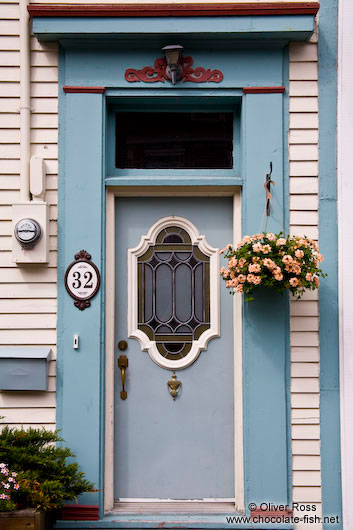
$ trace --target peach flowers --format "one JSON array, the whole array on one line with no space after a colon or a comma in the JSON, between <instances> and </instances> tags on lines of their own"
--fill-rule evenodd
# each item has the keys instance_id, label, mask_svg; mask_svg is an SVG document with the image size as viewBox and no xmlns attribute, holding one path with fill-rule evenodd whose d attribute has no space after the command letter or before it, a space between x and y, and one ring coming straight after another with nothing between
<instances>
[{"instance_id":1,"label":"peach flowers","mask_svg":"<svg viewBox=\"0 0 353 530\"><path fill-rule=\"evenodd\" d=\"M261 285L272 288L281 293L289 290L300 299L305 289L317 289L320 283L319 278L327 276L317 265L324 260L315 241L305 237L291 236L283 237L282 233L276 234L263 232L250 236L244 236L243 240L234 247L230 244L220 251L228 261L226 267L222 267L220 271L222 277L226 283L226 287L230 289L232 293L244 291L247 301L253 300L252 294L255 288Z\"/></svg>"}]
</instances>

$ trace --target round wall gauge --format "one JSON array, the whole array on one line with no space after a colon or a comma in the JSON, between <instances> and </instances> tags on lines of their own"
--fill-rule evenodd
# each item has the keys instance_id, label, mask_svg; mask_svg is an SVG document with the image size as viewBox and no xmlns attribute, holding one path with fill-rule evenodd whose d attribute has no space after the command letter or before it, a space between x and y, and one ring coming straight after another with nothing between
<instances>
[{"instance_id":1,"label":"round wall gauge","mask_svg":"<svg viewBox=\"0 0 353 530\"><path fill-rule=\"evenodd\" d=\"M39 240L41 236L41 228L39 224L36 220L28 218L24 218L17 222L14 232L16 238L19 242L24 248L30 248L34 247Z\"/></svg>"}]
</instances>

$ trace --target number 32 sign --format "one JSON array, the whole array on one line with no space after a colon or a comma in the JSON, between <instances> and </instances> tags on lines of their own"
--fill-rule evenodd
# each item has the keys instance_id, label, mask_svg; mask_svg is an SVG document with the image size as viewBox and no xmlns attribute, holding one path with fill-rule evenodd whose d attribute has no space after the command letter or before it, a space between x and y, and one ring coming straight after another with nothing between
<instances>
[{"instance_id":1,"label":"number 32 sign","mask_svg":"<svg viewBox=\"0 0 353 530\"><path fill-rule=\"evenodd\" d=\"M75 255L75 261L70 264L67 269L65 275L65 286L71 297L75 300L74 304L78 309L83 310L90 306L90 300L95 296L99 289L100 285L100 274L96 265L91 260L91 255L84 250L82 250Z\"/></svg>"}]
</instances>

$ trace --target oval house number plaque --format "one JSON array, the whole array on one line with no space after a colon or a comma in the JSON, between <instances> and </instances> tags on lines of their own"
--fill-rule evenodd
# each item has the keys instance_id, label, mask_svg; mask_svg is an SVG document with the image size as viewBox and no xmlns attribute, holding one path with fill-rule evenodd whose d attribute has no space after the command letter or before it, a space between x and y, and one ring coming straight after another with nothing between
<instances>
[{"instance_id":1,"label":"oval house number plaque","mask_svg":"<svg viewBox=\"0 0 353 530\"><path fill-rule=\"evenodd\" d=\"M75 255L75 261L70 264L67 269L65 275L65 287L69 294L74 300L74 305L81 311L90 306L90 300L95 296L99 289L100 285L100 274L98 268L91 260L91 255L84 250L82 250Z\"/></svg>"}]
</instances>

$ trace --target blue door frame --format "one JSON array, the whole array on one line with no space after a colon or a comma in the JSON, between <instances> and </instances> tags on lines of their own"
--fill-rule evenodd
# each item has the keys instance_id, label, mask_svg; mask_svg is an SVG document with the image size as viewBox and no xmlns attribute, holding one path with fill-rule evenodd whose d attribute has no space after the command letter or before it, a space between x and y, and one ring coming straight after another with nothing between
<instances>
[{"instance_id":1,"label":"blue door frame","mask_svg":"<svg viewBox=\"0 0 353 530\"><path fill-rule=\"evenodd\" d=\"M61 41L59 70L59 173L59 283L57 389L57 423L67 444L71 446L88 478L96 483L99 493L81 495L80 504L98 504L103 518L104 493L105 297L105 186L149 186L174 185L233 186L242 184L242 234L257 233L261 228L264 206L264 176L272 161L276 185L274 198L279 218L270 220L266 229L276 232L287 226L288 159L286 146L288 102L287 93L243 93L243 86L276 87L288 85L288 57L286 48L281 48L292 30L300 38L306 38L313 28L312 17L293 17L299 23L289 31L286 23L277 35L277 47L224 48L219 44L211 51L197 49L189 51L203 64L222 69L225 81L218 86L199 85L196 89L192 86L130 87L122 75L126 68L140 68L159 55L158 47L148 47L142 51L114 46L71 45L69 41ZM150 175L147 180L107 175L105 155L108 139L106 135L107 105L113 100L118 103L123 98L149 98L152 105L169 96L217 99L216 103L222 101L241 101L240 132L240 173L233 177L192 175L183 180ZM243 306L243 358L245 505L267 503L291 505L291 478L289 400L289 318L288 299L276 295L270 299L263 292L251 303ZM102 275L102 287L87 310L80 312L74 307L63 286L64 271L76 252L83 248L90 252ZM39 35L54 39L58 38L58 21L63 35L64 21L37 19L33 30ZM106 90L99 93L63 93L64 85L79 86L105 86ZM224 519L211 522L189 522L193 526L240 527L238 523L230 526ZM80 351L72 350L73 333L80 334ZM124 527L125 521L106 520L106 527ZM69 21L68 35L77 30L80 20ZM266 17L266 32L274 23L271 17ZM86 20L80 24L84 32ZM211 23L207 26L212 38ZM136 527L143 526L143 522L136 522ZM85 522L76 524L84 529ZM104 519L99 524L105 526Z\"/></svg>"}]
</instances>

